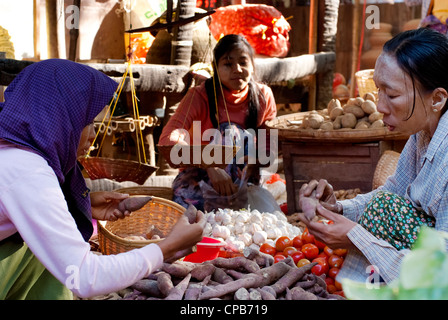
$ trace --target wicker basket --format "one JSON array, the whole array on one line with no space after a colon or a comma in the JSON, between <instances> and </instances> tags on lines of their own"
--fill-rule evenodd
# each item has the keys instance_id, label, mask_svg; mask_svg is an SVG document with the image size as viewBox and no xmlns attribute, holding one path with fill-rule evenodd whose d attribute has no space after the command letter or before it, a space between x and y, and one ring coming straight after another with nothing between
<instances>
[{"instance_id":1,"label":"wicker basket","mask_svg":"<svg viewBox=\"0 0 448 320\"><path fill-rule=\"evenodd\" d=\"M135 187L130 187L122 188L115 191L119 192L124 193L131 195L146 195L153 196L166 199L167 200L172 200L173 198L173 189L169 187L153 186L139 186Z\"/></svg>"},{"instance_id":2,"label":"wicker basket","mask_svg":"<svg viewBox=\"0 0 448 320\"><path fill-rule=\"evenodd\" d=\"M152 197L154 198L141 209L132 213L129 217L115 221L98 221L98 240L101 253L107 255L116 254L129 251L133 249L140 248L152 243L160 242L160 240L129 240L119 236L116 234L122 234L132 235L145 234L151 226L155 226L164 234L168 234L179 218L183 215L185 208L175 202L165 199L157 197Z\"/></svg>"},{"instance_id":3,"label":"wicker basket","mask_svg":"<svg viewBox=\"0 0 448 320\"><path fill-rule=\"evenodd\" d=\"M364 70L361 70L355 73L356 80L360 97L365 97L363 96L367 93L373 93L376 98L377 94L377 89L374 83L373 78L374 69L368 69Z\"/></svg>"},{"instance_id":4,"label":"wicker basket","mask_svg":"<svg viewBox=\"0 0 448 320\"><path fill-rule=\"evenodd\" d=\"M198 146L184 145L156 145L160 153L172 168L193 167L207 168L210 167L219 167L223 168L230 164L240 148L238 146L214 145L202 145ZM182 155L181 163L174 163L171 158L171 152L173 148L179 148L178 150L174 149L173 151L177 155ZM204 162L204 155L206 156L211 155L213 162L210 163ZM188 159L184 162L183 155L188 155ZM215 159L215 154L220 155L219 159ZM203 150L208 147L208 150Z\"/></svg>"},{"instance_id":5,"label":"wicker basket","mask_svg":"<svg viewBox=\"0 0 448 320\"><path fill-rule=\"evenodd\" d=\"M117 182L130 181L140 184L144 184L145 182L158 168L153 166L135 161L100 157L81 157L77 159L82 165L86 171L90 179L92 180L105 178L117 181Z\"/></svg>"},{"instance_id":6,"label":"wicker basket","mask_svg":"<svg viewBox=\"0 0 448 320\"><path fill-rule=\"evenodd\" d=\"M340 129L336 130L306 129L300 129L300 122L312 112L310 111L305 112L293 113L277 117L276 118L266 122L266 126L272 129L277 129L279 140L286 141L305 141L334 142L349 143L347 142L359 143L386 140L407 140L409 135L394 131L389 131L386 127L363 129Z\"/></svg>"},{"instance_id":7,"label":"wicker basket","mask_svg":"<svg viewBox=\"0 0 448 320\"><path fill-rule=\"evenodd\" d=\"M375 169L372 185L372 189L376 189L384 184L389 176L393 175L396 169L400 153L392 150L386 150L382 155L379 160Z\"/></svg>"}]
</instances>

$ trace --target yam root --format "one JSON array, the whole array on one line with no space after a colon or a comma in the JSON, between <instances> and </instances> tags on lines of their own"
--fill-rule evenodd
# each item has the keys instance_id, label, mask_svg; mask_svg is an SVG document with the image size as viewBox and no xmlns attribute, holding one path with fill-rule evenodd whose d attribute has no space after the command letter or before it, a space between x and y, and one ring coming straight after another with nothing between
<instances>
[{"instance_id":1,"label":"yam root","mask_svg":"<svg viewBox=\"0 0 448 320\"><path fill-rule=\"evenodd\" d=\"M190 204L184 213L184 214L187 218L190 224L195 223L196 221L197 214L197 210L195 206L191 204Z\"/></svg>"},{"instance_id":2,"label":"yam root","mask_svg":"<svg viewBox=\"0 0 448 320\"><path fill-rule=\"evenodd\" d=\"M162 297L166 296L160 291L157 280L143 279L141 279L132 285L131 288L136 290L149 296L158 297Z\"/></svg>"},{"instance_id":3,"label":"yam root","mask_svg":"<svg viewBox=\"0 0 448 320\"><path fill-rule=\"evenodd\" d=\"M258 264L254 261L248 259L243 256L237 256L239 257L229 258L225 258L219 257L209 261L206 263L210 263L217 267L221 268L232 269L243 269L251 273L258 271L260 268Z\"/></svg>"},{"instance_id":4,"label":"yam root","mask_svg":"<svg viewBox=\"0 0 448 320\"><path fill-rule=\"evenodd\" d=\"M175 261L177 262L171 263L163 263L162 267L162 271L164 271L172 276L180 278L184 278L197 266L193 263L187 262L184 261L180 262Z\"/></svg>"},{"instance_id":5,"label":"yam root","mask_svg":"<svg viewBox=\"0 0 448 320\"><path fill-rule=\"evenodd\" d=\"M191 274L192 278L196 279L200 281L204 280L207 276L211 276L214 272L216 268L214 265L210 264L199 264L198 266L191 270Z\"/></svg>"},{"instance_id":6,"label":"yam root","mask_svg":"<svg viewBox=\"0 0 448 320\"><path fill-rule=\"evenodd\" d=\"M191 278L191 274L188 274L184 279L171 290L169 295L164 299L167 300L181 300L183 297L188 286L189 282Z\"/></svg>"},{"instance_id":7,"label":"yam root","mask_svg":"<svg viewBox=\"0 0 448 320\"><path fill-rule=\"evenodd\" d=\"M252 247L245 247L243 250L243 256L250 260L254 260L260 267L266 267L270 266L274 264L274 260L273 256L262 252Z\"/></svg>"},{"instance_id":8,"label":"yam root","mask_svg":"<svg viewBox=\"0 0 448 320\"><path fill-rule=\"evenodd\" d=\"M158 275L157 281L158 287L163 296L168 296L174 287L173 283L171 279L171 275L165 272L160 272Z\"/></svg>"},{"instance_id":9,"label":"yam root","mask_svg":"<svg viewBox=\"0 0 448 320\"><path fill-rule=\"evenodd\" d=\"M136 211L140 209L149 202L152 198L151 196L145 196L135 195L121 201L118 205L118 209L122 212L128 211L131 212Z\"/></svg>"},{"instance_id":10,"label":"yam root","mask_svg":"<svg viewBox=\"0 0 448 320\"><path fill-rule=\"evenodd\" d=\"M275 283L270 286L273 288L277 295L283 292L288 288L298 281L307 273L311 270L311 268L317 264L317 262L312 262L314 263L307 264L301 267L297 268L290 268L290 270Z\"/></svg>"}]
</instances>

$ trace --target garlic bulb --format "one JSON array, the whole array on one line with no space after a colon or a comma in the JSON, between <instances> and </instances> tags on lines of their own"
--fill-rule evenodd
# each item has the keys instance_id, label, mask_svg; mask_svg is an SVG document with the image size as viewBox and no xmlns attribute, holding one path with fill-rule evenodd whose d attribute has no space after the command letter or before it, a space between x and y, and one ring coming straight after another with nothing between
<instances>
[{"instance_id":1,"label":"garlic bulb","mask_svg":"<svg viewBox=\"0 0 448 320\"><path fill-rule=\"evenodd\" d=\"M253 242L259 245L260 245L266 242L267 238L267 233L264 231L259 230L261 231L256 231L253 235Z\"/></svg>"}]
</instances>

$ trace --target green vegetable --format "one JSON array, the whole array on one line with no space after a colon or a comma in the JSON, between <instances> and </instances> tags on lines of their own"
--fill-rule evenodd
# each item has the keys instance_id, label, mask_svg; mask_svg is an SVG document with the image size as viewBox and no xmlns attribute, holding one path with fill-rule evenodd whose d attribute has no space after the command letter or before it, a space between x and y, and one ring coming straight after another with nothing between
<instances>
[{"instance_id":1,"label":"green vegetable","mask_svg":"<svg viewBox=\"0 0 448 320\"><path fill-rule=\"evenodd\" d=\"M374 284L359 283L348 279L342 279L342 284L345 296L349 299L368 300L437 300L448 299L448 255L445 242L448 237L448 233L438 231L428 227L422 227L417 240L410 253L403 258L399 277L388 285L375 286Z\"/></svg>"}]
</instances>

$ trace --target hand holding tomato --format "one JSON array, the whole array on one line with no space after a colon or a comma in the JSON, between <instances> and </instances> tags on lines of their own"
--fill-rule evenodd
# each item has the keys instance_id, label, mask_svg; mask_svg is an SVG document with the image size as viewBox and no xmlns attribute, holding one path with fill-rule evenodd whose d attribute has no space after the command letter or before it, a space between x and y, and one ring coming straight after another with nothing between
<instances>
[{"instance_id":1,"label":"hand holding tomato","mask_svg":"<svg viewBox=\"0 0 448 320\"><path fill-rule=\"evenodd\" d=\"M308 220L303 213L299 213L298 217L306 226L309 232L315 236L320 241L324 243L331 248L336 248L349 249L355 247L347 236L347 235L350 230L358 224L341 215L326 209L321 205L318 205L317 209L318 213L325 218L333 221L333 223L328 225Z\"/></svg>"}]
</instances>

